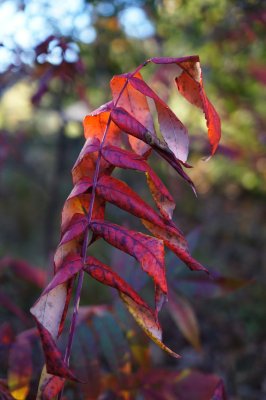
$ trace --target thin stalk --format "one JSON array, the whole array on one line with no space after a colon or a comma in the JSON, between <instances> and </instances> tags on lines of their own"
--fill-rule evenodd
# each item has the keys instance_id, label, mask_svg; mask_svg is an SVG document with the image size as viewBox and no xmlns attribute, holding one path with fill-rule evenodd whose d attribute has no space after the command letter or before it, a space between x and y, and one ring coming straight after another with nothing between
<instances>
[{"instance_id":1,"label":"thin stalk","mask_svg":"<svg viewBox=\"0 0 266 400\"><path fill-rule=\"evenodd\" d=\"M97 182L99 177L100 167L100 163L102 155L101 153L104 145L111 122L111 115L110 113L99 149L93 178L93 182L90 205L88 210L87 217L87 221L88 223L84 238L81 255L84 266L86 262L87 249L89 241L90 226L91 222L92 216L96 193ZM78 275L77 287L74 302L74 308L71 321L67 345L64 357L64 360L68 366L69 365L70 357L76 326L77 319L80 300L84 277L84 270L82 269ZM127 78L114 105L116 107L122 95L128 84L128 80ZM136 68L134 72L129 75L134 76L140 69L148 64L150 60L148 60ZM58 395L58 400L62 398L64 387L63 387Z\"/></svg>"}]
</instances>

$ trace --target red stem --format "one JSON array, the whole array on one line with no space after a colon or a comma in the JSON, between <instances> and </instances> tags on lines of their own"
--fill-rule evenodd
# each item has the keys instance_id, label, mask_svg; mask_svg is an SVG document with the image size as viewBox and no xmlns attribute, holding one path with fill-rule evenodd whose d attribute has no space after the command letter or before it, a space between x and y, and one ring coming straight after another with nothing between
<instances>
[{"instance_id":1,"label":"red stem","mask_svg":"<svg viewBox=\"0 0 266 400\"><path fill-rule=\"evenodd\" d=\"M84 238L81 256L85 266L86 259L87 249L89 241L90 225L92 217L93 209L95 200L97 183L99 175L100 168L101 154L111 122L111 114L109 117L106 126L99 149L93 178L93 182L90 205L88 211L87 215L87 219L88 223ZM64 360L68 366L69 364L71 351L75 332L79 306L84 277L84 270L82 269L78 275L78 279L76 292L74 302L74 306L69 333L68 341L64 357ZM116 101L113 107L116 107L128 83L128 78L124 84ZM136 68L134 72L129 75L133 77L136 73L150 62L150 60L148 60ZM60 400L63 394L64 386L58 395L58 400Z\"/></svg>"}]
</instances>

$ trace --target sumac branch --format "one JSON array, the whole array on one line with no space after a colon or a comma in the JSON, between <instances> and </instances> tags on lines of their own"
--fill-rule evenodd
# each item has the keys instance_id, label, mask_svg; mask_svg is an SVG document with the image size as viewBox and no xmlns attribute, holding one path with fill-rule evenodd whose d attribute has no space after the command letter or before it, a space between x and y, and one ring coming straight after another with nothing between
<instances>
[{"instance_id":1,"label":"sumac branch","mask_svg":"<svg viewBox=\"0 0 266 400\"><path fill-rule=\"evenodd\" d=\"M149 155L154 151L174 168L178 174L194 188L192 181L183 169L190 167L187 163L189 141L187 129L169 107L143 79L140 72L143 67L151 63L158 64L176 64L177 70L176 85L181 95L194 105L202 109L205 116L212 156L215 152L220 139L220 119L215 109L206 96L203 85L201 69L198 55L181 58L151 58L130 73L114 76L111 82L112 100L85 117L84 122L85 144L72 170L74 188L64 204L62 215L61 239L54 257L54 277L31 310L39 330L46 361L39 387L38 398L50 398L63 391L64 379L79 380L69 368L69 363L73 338L75 331L82 285L85 274L103 284L117 289L122 300L132 315L149 337L163 349L175 357L180 357L162 343L162 332L158 319L158 314L168 294L166 277L164 251L166 246L192 270L207 271L204 267L190 255L186 239L172 219L175 201L161 180L148 164ZM89 246L98 238L102 238L111 245L133 256L154 282L155 292L155 305L154 310L143 300L135 290L107 265L87 254ZM147 179L147 184L158 210L158 213L125 183L111 176L114 168L132 169L143 172ZM105 208L107 201L140 219L151 235L143 234L105 220ZM56 342L63 329L76 277L77 283L72 318L67 347L63 357L59 351ZM158 140L152 114L149 107L148 99L154 102L159 127L163 140Z\"/></svg>"}]
</instances>

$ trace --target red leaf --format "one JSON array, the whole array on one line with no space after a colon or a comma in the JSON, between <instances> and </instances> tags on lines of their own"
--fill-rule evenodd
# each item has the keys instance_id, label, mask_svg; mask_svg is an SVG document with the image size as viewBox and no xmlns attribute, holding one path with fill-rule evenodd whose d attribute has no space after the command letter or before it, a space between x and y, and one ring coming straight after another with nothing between
<instances>
[{"instance_id":1,"label":"red leaf","mask_svg":"<svg viewBox=\"0 0 266 400\"><path fill-rule=\"evenodd\" d=\"M125 84L128 75L121 75L119 76L114 76L110 82L114 103L116 103L116 106L122 106L128 113L136 118L151 134L151 135L155 136L155 131L154 127L153 120L146 97L141 93L128 84L121 95L121 91ZM141 155L145 154L149 151L150 147L141 141L134 139L136 138L129 137L129 141L133 150L137 153ZM139 78L138 79L142 80L142 77L140 73L135 74Z\"/></svg>"},{"instance_id":2,"label":"red leaf","mask_svg":"<svg viewBox=\"0 0 266 400\"><path fill-rule=\"evenodd\" d=\"M70 197L65 201L62 212L61 231L61 239L65 232L68 228L70 222L75 214L84 214L85 217L85 210L87 210L89 205L90 195L88 194L83 194L85 195L80 194L76 196L74 196L73 190L71 193L71 197ZM79 190L78 186L75 190L79 191ZM90 178L84 178L86 180ZM73 198L72 196L73 193Z\"/></svg>"},{"instance_id":3,"label":"red leaf","mask_svg":"<svg viewBox=\"0 0 266 400\"><path fill-rule=\"evenodd\" d=\"M143 220L142 221L146 228L150 230L155 236L164 241L165 245L173 251L191 270L198 271L203 271L208 273L208 270L197 261L190 255L188 250L187 243L184 237L178 230L173 228L174 227L167 226L163 229L160 227Z\"/></svg>"},{"instance_id":4,"label":"red leaf","mask_svg":"<svg viewBox=\"0 0 266 400\"><path fill-rule=\"evenodd\" d=\"M111 112L111 117L115 124L124 131L128 133L129 133L135 137L148 144L152 144L152 143L154 139L149 130L140 123L137 119L132 116L124 109L120 107L115 107Z\"/></svg>"},{"instance_id":5,"label":"red leaf","mask_svg":"<svg viewBox=\"0 0 266 400\"><path fill-rule=\"evenodd\" d=\"M72 170L73 183L76 183L85 177L93 178L98 154L95 153L98 149L108 125L108 135L105 140L105 144L111 143L117 145L121 145L121 137L120 130L112 121L109 125L108 124L110 116L110 111L113 106L111 102L110 102L85 117L83 122L84 128L84 134L87 140L79 156L77 161ZM100 166L100 174L107 173L110 166L104 159L101 159ZM111 169L109 173L113 170Z\"/></svg>"},{"instance_id":6,"label":"red leaf","mask_svg":"<svg viewBox=\"0 0 266 400\"><path fill-rule=\"evenodd\" d=\"M147 220L142 220L144 226L155 236L160 239L164 241L165 245L171 249L175 253L179 256L182 254L182 251L188 252L188 245L186 239L182 233L175 225L172 221L168 222L169 221L165 222L163 226L158 224L156 225Z\"/></svg>"},{"instance_id":7,"label":"red leaf","mask_svg":"<svg viewBox=\"0 0 266 400\"><path fill-rule=\"evenodd\" d=\"M80 163L84 158L85 157L91 155L91 153L98 151L100 146L100 140L96 137L88 137L77 159L73 167L72 171L76 169Z\"/></svg>"},{"instance_id":8,"label":"red leaf","mask_svg":"<svg viewBox=\"0 0 266 400\"><path fill-rule=\"evenodd\" d=\"M174 156L170 155L159 149L157 149L157 152L171 165L186 182L188 182L195 194L196 194L196 192L193 181L190 178L184 171L180 162ZM184 164L186 168L190 168L192 167L188 164Z\"/></svg>"},{"instance_id":9,"label":"red leaf","mask_svg":"<svg viewBox=\"0 0 266 400\"><path fill-rule=\"evenodd\" d=\"M45 289L41 296L43 296L53 289L57 286L67 281L72 278L82 269L83 265L82 259L80 256L74 255L68 255L64 260L63 264L61 266L57 271L53 278Z\"/></svg>"},{"instance_id":10,"label":"red leaf","mask_svg":"<svg viewBox=\"0 0 266 400\"><path fill-rule=\"evenodd\" d=\"M129 284L125 281L108 266L91 256L87 258L86 263L84 270L88 273L95 279L104 284L112 287L132 298L134 301L144 307L149 308L142 298L133 290Z\"/></svg>"},{"instance_id":11,"label":"red leaf","mask_svg":"<svg viewBox=\"0 0 266 400\"><path fill-rule=\"evenodd\" d=\"M83 178L87 176L92 178L97 156L96 152L98 152L100 145L100 140L96 137L88 137L75 163L72 169L72 178L74 184L79 181Z\"/></svg>"},{"instance_id":12,"label":"red leaf","mask_svg":"<svg viewBox=\"0 0 266 400\"><path fill-rule=\"evenodd\" d=\"M211 146L211 154L214 154L218 146L221 136L221 124L219 116L216 111L214 107L206 95L203 87L202 78L199 82L194 78L192 78L188 71L184 71L180 76L176 78L176 83L179 91L189 102L198 107L202 109L205 115L207 125L208 129L208 135Z\"/></svg>"},{"instance_id":13,"label":"red leaf","mask_svg":"<svg viewBox=\"0 0 266 400\"><path fill-rule=\"evenodd\" d=\"M68 242L84 233L88 225L88 221L86 216L83 215L85 214L75 214L71 220L67 228L68 228L64 234L60 242L59 246Z\"/></svg>"},{"instance_id":14,"label":"red leaf","mask_svg":"<svg viewBox=\"0 0 266 400\"><path fill-rule=\"evenodd\" d=\"M151 61L157 64L177 64L183 71L176 79L176 83L179 91L189 102L202 109L205 115L208 131L208 135L211 146L211 154L213 155L217 149L221 134L221 124L219 116L214 107L207 97L204 90L202 79L202 74L198 55L189 57L177 58L152 58Z\"/></svg>"},{"instance_id":15,"label":"red leaf","mask_svg":"<svg viewBox=\"0 0 266 400\"><path fill-rule=\"evenodd\" d=\"M101 142L105 131L107 126L108 120L110 116L110 112L113 107L112 103L109 101L107 108L102 107L95 111L85 117L83 122L84 128L84 134L86 138L91 138L95 139L96 138ZM105 142L106 144L111 143L114 145L120 145L121 143L120 129L113 123L111 122L108 129L108 134Z\"/></svg>"},{"instance_id":16,"label":"red leaf","mask_svg":"<svg viewBox=\"0 0 266 400\"><path fill-rule=\"evenodd\" d=\"M121 181L113 177L105 175L101 177L97 183L96 191L98 195L106 201L110 202L136 216L147 220L164 228L165 226L165 222L153 209L153 208L143 201L141 197L136 194L128 185ZM77 196L87 191L88 187L92 187L92 181L88 178L84 178L84 180L76 184L68 199L72 199L72 196ZM156 180L156 175L151 182L150 187L154 186L152 181Z\"/></svg>"},{"instance_id":17,"label":"red leaf","mask_svg":"<svg viewBox=\"0 0 266 400\"><path fill-rule=\"evenodd\" d=\"M90 178L86 177L84 177L84 178L76 183L73 189L69 195L67 199L68 200L72 199L72 198L81 195L79 194L83 194L89 190L92 186L92 181Z\"/></svg>"},{"instance_id":18,"label":"red leaf","mask_svg":"<svg viewBox=\"0 0 266 400\"><path fill-rule=\"evenodd\" d=\"M104 176L100 178L97 184L97 188L96 188L98 195L102 197L106 201L107 201L140 218L142 218L162 227L166 226L164 220L139 196L125 183L115 178L108 176Z\"/></svg>"},{"instance_id":19,"label":"red leaf","mask_svg":"<svg viewBox=\"0 0 266 400\"><path fill-rule=\"evenodd\" d=\"M58 349L53 338L48 330L36 319L37 326L39 331L45 356L47 372L53 375L79 382L81 381L75 377L75 376L64 361L62 355Z\"/></svg>"},{"instance_id":20,"label":"red leaf","mask_svg":"<svg viewBox=\"0 0 266 400\"><path fill-rule=\"evenodd\" d=\"M91 228L94 233L104 238L107 242L121 250L133 256L140 262L142 269L146 272L153 278L155 283L161 288L164 293L167 293L167 286L165 274L164 253L164 247L162 241L152 237L145 235L141 233L129 230L121 226L107 222L93 220L91 224Z\"/></svg>"},{"instance_id":21,"label":"red leaf","mask_svg":"<svg viewBox=\"0 0 266 400\"><path fill-rule=\"evenodd\" d=\"M86 152L85 150L87 145L86 144L88 140L93 140L90 138L88 138L84 145L84 146L73 168L72 169L72 178L74 185L85 177L92 179L93 177L94 172L97 158L98 157L98 153L94 152ZM104 163L106 164L101 163L101 167L104 169L108 169L108 164ZM82 152L85 155L81 156Z\"/></svg>"},{"instance_id":22,"label":"red leaf","mask_svg":"<svg viewBox=\"0 0 266 400\"><path fill-rule=\"evenodd\" d=\"M194 189L193 183L186 173L182 170L181 161L176 158L172 151L157 139L150 134L143 125L142 125L122 108L116 108L112 110L111 115L112 120L123 130L132 135L142 140L147 143L163 158L177 171L179 175L189 183L192 187ZM183 163L186 167L190 167L190 165Z\"/></svg>"},{"instance_id":23,"label":"red leaf","mask_svg":"<svg viewBox=\"0 0 266 400\"><path fill-rule=\"evenodd\" d=\"M133 77L129 79L130 84L137 90L141 92L142 94L151 98L154 100L158 115L158 119L160 127L161 132L169 148L174 154L176 158L184 162L187 160L188 152L188 144L189 144L187 131L185 127L182 123L164 101L158 97L158 95L143 81L137 78Z\"/></svg>"},{"instance_id":24,"label":"red leaf","mask_svg":"<svg viewBox=\"0 0 266 400\"><path fill-rule=\"evenodd\" d=\"M62 213L61 233L64 235L69 226L76 219L75 214L81 217L77 217L82 219L81 214L85 219L86 210L88 210L91 198L91 194L83 194L80 192L87 192L92 185L90 178L85 177L81 181L77 182L74 188L70 194L64 205ZM96 196L94 203L93 212L92 217L96 219L103 219L105 211L105 201L98 196Z\"/></svg>"},{"instance_id":25,"label":"red leaf","mask_svg":"<svg viewBox=\"0 0 266 400\"><path fill-rule=\"evenodd\" d=\"M106 200L110 202L140 218L145 219L144 224L157 238L164 240L165 244L179 256L183 256L183 252L184 250L188 252L187 243L185 238L179 230L175 227L173 223L170 225L156 214L154 210L146 203L131 189L124 183L112 177L104 176L98 181L97 188L97 193Z\"/></svg>"},{"instance_id":26,"label":"red leaf","mask_svg":"<svg viewBox=\"0 0 266 400\"><path fill-rule=\"evenodd\" d=\"M160 179L150 167L147 163L143 158L125 150L120 149L117 147L111 146L107 146L102 149L102 154L105 159L112 164L118 167L126 169L132 169L145 172L147 177L147 181L152 195L156 203L156 204L164 218L171 219L173 211L175 207L174 201L171 195Z\"/></svg>"}]
</instances>

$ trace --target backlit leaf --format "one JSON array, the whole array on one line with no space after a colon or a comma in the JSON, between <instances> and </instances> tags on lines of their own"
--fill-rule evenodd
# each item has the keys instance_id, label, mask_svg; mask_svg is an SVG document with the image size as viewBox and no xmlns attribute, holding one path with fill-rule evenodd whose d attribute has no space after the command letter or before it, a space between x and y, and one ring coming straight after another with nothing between
<instances>
[{"instance_id":1,"label":"backlit leaf","mask_svg":"<svg viewBox=\"0 0 266 400\"><path fill-rule=\"evenodd\" d=\"M127 75L122 75L113 77L110 83L111 88L114 102L117 102L116 106L123 107L127 112L133 116L150 132L152 136L155 136L155 132L152 115L151 115L148 103L145 95L144 95L138 91L132 86L128 84L125 89L121 96L121 91L127 79ZM136 138L130 136L129 141L133 150L137 153L141 155L145 154L150 149L149 145L144 143ZM142 81L142 76L138 72L135 76Z\"/></svg>"},{"instance_id":2,"label":"backlit leaf","mask_svg":"<svg viewBox=\"0 0 266 400\"><path fill-rule=\"evenodd\" d=\"M131 85L142 94L151 98L154 100L157 111L158 116L158 120L163 137L167 144L169 148L180 161L186 162L188 154L188 134L186 128L169 107L161 98L143 81L135 77L129 79Z\"/></svg>"}]
</instances>

